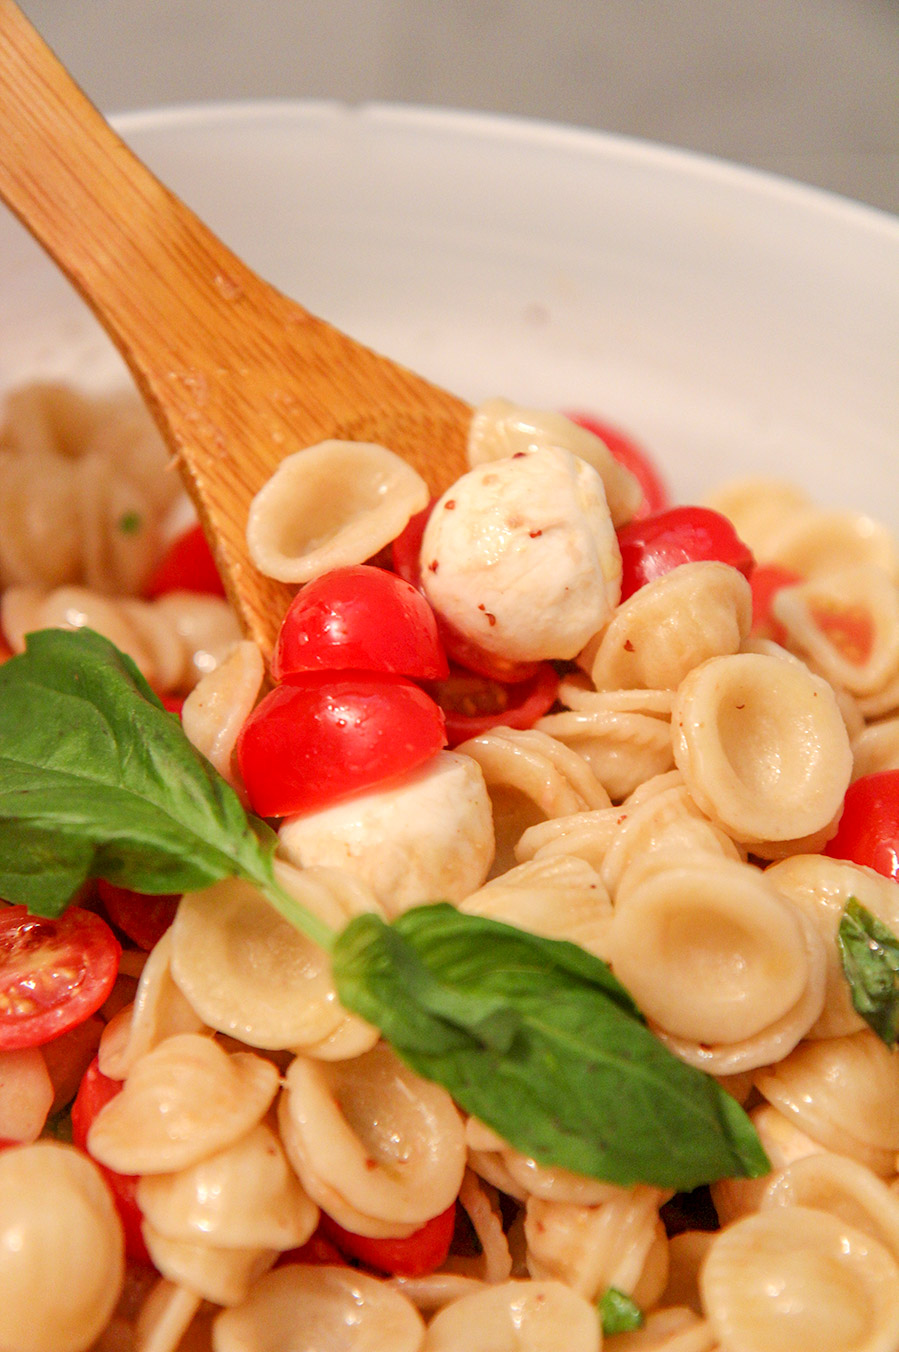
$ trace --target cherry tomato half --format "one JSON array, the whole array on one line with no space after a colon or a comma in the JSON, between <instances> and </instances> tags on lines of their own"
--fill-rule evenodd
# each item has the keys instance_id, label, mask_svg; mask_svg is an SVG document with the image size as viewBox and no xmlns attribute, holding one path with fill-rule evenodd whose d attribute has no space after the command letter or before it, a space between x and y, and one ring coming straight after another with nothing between
<instances>
[{"instance_id":1,"label":"cherry tomato half","mask_svg":"<svg viewBox=\"0 0 899 1352\"><path fill-rule=\"evenodd\" d=\"M50 919L30 914L25 906L0 907L0 1049L5 1050L43 1045L89 1018L106 1000L116 979L121 948L109 926L99 915L73 905L59 918Z\"/></svg>"},{"instance_id":2,"label":"cherry tomato half","mask_svg":"<svg viewBox=\"0 0 899 1352\"><path fill-rule=\"evenodd\" d=\"M845 796L843 811L836 834L828 843L823 852L829 856L869 867L889 878L899 880L899 770L886 770L861 777L850 785Z\"/></svg>"},{"instance_id":3,"label":"cherry tomato half","mask_svg":"<svg viewBox=\"0 0 899 1352\"><path fill-rule=\"evenodd\" d=\"M514 662L486 652L464 636L439 613L435 613L439 636L446 654L452 663L500 683L520 683L536 675L539 664L535 662ZM421 591L420 553L423 535L428 519L437 499L433 499L427 508L413 516L402 533L392 543L392 558L394 571L414 587Z\"/></svg>"},{"instance_id":4,"label":"cherry tomato half","mask_svg":"<svg viewBox=\"0 0 899 1352\"><path fill-rule=\"evenodd\" d=\"M543 662L529 680L513 684L503 684L460 668L453 668L447 679L429 684L429 689L445 714L448 745L453 747L496 726L528 729L553 706L560 678L551 663Z\"/></svg>"},{"instance_id":5,"label":"cherry tomato half","mask_svg":"<svg viewBox=\"0 0 899 1352\"><path fill-rule=\"evenodd\" d=\"M140 948L147 952L151 950L173 922L180 898L180 894L164 895L147 895L138 893L102 880L97 881L97 891L110 921Z\"/></svg>"},{"instance_id":6,"label":"cherry tomato half","mask_svg":"<svg viewBox=\"0 0 899 1352\"><path fill-rule=\"evenodd\" d=\"M260 815L276 817L311 811L377 785L387 785L433 757L446 743L444 715L435 702L419 687L401 676L352 672L313 672L297 677L271 691L250 714L236 741L237 762L254 811Z\"/></svg>"},{"instance_id":7,"label":"cherry tomato half","mask_svg":"<svg viewBox=\"0 0 899 1352\"><path fill-rule=\"evenodd\" d=\"M643 491L643 499L633 519L641 519L667 509L671 503L670 495L662 477L648 452L620 429L591 415L578 412L567 414L570 420L592 432L603 441L616 460L632 473L639 483Z\"/></svg>"},{"instance_id":8,"label":"cherry tomato half","mask_svg":"<svg viewBox=\"0 0 899 1352\"><path fill-rule=\"evenodd\" d=\"M185 591L224 596L225 590L202 527L199 522L176 538L156 567L144 588L144 595L151 599L173 591Z\"/></svg>"},{"instance_id":9,"label":"cherry tomato half","mask_svg":"<svg viewBox=\"0 0 899 1352\"><path fill-rule=\"evenodd\" d=\"M73 1144L88 1154L87 1138L90 1127L101 1109L121 1092L123 1083L107 1077L100 1071L98 1058L95 1057L86 1070L71 1110ZM127 1256L143 1263L151 1263L142 1232L142 1213L137 1201L138 1176L121 1174L94 1160L112 1192L114 1202L123 1226Z\"/></svg>"},{"instance_id":10,"label":"cherry tomato half","mask_svg":"<svg viewBox=\"0 0 899 1352\"><path fill-rule=\"evenodd\" d=\"M700 561L719 561L734 567L748 577L755 564L750 550L739 538L730 521L719 512L701 506L680 506L627 524L617 532L622 561L622 602L644 585L662 576L681 564Z\"/></svg>"},{"instance_id":11,"label":"cherry tomato half","mask_svg":"<svg viewBox=\"0 0 899 1352\"><path fill-rule=\"evenodd\" d=\"M381 1272L399 1276L423 1276L437 1270L446 1259L454 1233L456 1206L455 1201L442 1213L426 1222L424 1226L405 1238L371 1238L347 1231L322 1211L319 1227L320 1233L332 1241L339 1251L349 1258L354 1258Z\"/></svg>"},{"instance_id":12,"label":"cherry tomato half","mask_svg":"<svg viewBox=\"0 0 899 1352\"><path fill-rule=\"evenodd\" d=\"M803 580L801 575L780 565L760 564L753 569L749 577L752 596L752 636L771 639L782 644L786 636L784 629L772 613L772 603L775 596L782 588L795 585Z\"/></svg>"},{"instance_id":13,"label":"cherry tomato half","mask_svg":"<svg viewBox=\"0 0 899 1352\"><path fill-rule=\"evenodd\" d=\"M382 569L365 564L337 569L307 584L293 599L281 627L272 660L272 674L275 680L291 680L295 674L315 670L348 670L389 672L419 680L437 679L448 675L448 664L439 640L434 612L421 593L408 581Z\"/></svg>"}]
</instances>

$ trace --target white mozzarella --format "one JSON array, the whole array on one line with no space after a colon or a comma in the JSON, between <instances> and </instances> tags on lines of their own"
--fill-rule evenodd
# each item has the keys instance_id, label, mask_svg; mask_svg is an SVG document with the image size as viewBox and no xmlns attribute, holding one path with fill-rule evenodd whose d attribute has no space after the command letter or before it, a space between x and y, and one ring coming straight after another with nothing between
<instances>
[{"instance_id":1,"label":"white mozzarella","mask_svg":"<svg viewBox=\"0 0 899 1352\"><path fill-rule=\"evenodd\" d=\"M436 504L424 534L421 557L423 586L432 605L459 631L487 652L511 660L572 659L608 620L620 597L621 558L602 480L594 468L562 448L542 448L477 466L457 481Z\"/></svg>"},{"instance_id":2,"label":"white mozzarella","mask_svg":"<svg viewBox=\"0 0 899 1352\"><path fill-rule=\"evenodd\" d=\"M391 918L416 904L440 899L458 901L477 889L485 880L494 856L494 838L491 805L480 767L470 757L444 751L397 787L363 794L317 812L286 819L279 830L280 852L300 868L321 865L342 868L366 882Z\"/></svg>"}]
</instances>

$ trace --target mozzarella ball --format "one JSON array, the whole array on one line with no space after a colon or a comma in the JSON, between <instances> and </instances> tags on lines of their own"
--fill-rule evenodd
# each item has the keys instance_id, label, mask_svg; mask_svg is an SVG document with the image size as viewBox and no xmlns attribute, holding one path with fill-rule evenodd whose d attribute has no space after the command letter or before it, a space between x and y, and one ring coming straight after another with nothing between
<instances>
[{"instance_id":1,"label":"mozzarella ball","mask_svg":"<svg viewBox=\"0 0 899 1352\"><path fill-rule=\"evenodd\" d=\"M491 804L481 769L471 757L442 751L396 788L363 794L311 814L286 819L279 830L280 852L300 868L321 865L341 868L366 882L391 918L412 906L439 899L458 901L482 886L495 854Z\"/></svg>"},{"instance_id":2,"label":"mozzarella ball","mask_svg":"<svg viewBox=\"0 0 899 1352\"><path fill-rule=\"evenodd\" d=\"M436 610L468 639L490 654L516 661L573 658L608 620L620 597L621 559L602 480L594 468L561 448L543 448L477 466L457 481L435 505L424 534L421 557L422 580L427 597Z\"/></svg>"}]
</instances>

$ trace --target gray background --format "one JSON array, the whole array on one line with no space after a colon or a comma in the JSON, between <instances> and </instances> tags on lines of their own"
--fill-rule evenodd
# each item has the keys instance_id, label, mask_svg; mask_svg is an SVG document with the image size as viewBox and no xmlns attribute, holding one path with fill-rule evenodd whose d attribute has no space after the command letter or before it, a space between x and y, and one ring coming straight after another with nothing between
<instances>
[{"instance_id":1,"label":"gray background","mask_svg":"<svg viewBox=\"0 0 899 1352\"><path fill-rule=\"evenodd\" d=\"M324 97L351 101L386 100L528 115L644 137L775 171L899 213L899 0L82 0L80 0L20 0L22 7L96 103L106 112L174 103L256 97Z\"/></svg>"}]
</instances>

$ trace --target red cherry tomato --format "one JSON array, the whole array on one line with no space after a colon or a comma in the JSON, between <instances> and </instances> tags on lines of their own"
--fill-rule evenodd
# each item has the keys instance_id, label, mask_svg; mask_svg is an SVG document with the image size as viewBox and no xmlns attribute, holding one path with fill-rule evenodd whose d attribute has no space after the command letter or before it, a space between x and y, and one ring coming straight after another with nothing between
<instances>
[{"instance_id":1,"label":"red cherry tomato","mask_svg":"<svg viewBox=\"0 0 899 1352\"><path fill-rule=\"evenodd\" d=\"M144 589L144 595L151 599L173 591L186 591L225 596L225 590L202 527L196 524L174 540L152 574Z\"/></svg>"},{"instance_id":2,"label":"red cherry tomato","mask_svg":"<svg viewBox=\"0 0 899 1352\"><path fill-rule=\"evenodd\" d=\"M635 519L641 519L667 509L672 504L667 486L649 454L629 436L616 427L592 416L577 412L566 415L574 422L592 432L604 442L616 460L632 473L638 481L643 491L643 499L635 515Z\"/></svg>"},{"instance_id":3,"label":"red cherry tomato","mask_svg":"<svg viewBox=\"0 0 899 1352\"><path fill-rule=\"evenodd\" d=\"M304 586L291 603L281 627L272 660L272 674L275 680L291 680L296 674L316 670L349 670L389 672L418 680L437 679L448 675L448 665L438 637L436 618L430 605L412 584L390 572L367 564L337 569Z\"/></svg>"},{"instance_id":4,"label":"red cherry tomato","mask_svg":"<svg viewBox=\"0 0 899 1352\"><path fill-rule=\"evenodd\" d=\"M99 1068L98 1058L94 1058L85 1073L71 1109L73 1144L88 1154L87 1138L90 1127L101 1109L121 1092L122 1084L103 1075ZM112 1193L114 1202L123 1226L127 1256L143 1263L152 1263L142 1233L142 1213L137 1201L138 1176L120 1174L95 1160Z\"/></svg>"},{"instance_id":5,"label":"red cherry tomato","mask_svg":"<svg viewBox=\"0 0 899 1352\"><path fill-rule=\"evenodd\" d=\"M456 1202L407 1238L391 1238L377 1239L358 1235L344 1229L326 1213L322 1212L319 1229L345 1256L356 1259L381 1272L399 1276L423 1276L435 1271L445 1262L454 1233Z\"/></svg>"},{"instance_id":6,"label":"red cherry tomato","mask_svg":"<svg viewBox=\"0 0 899 1352\"><path fill-rule=\"evenodd\" d=\"M829 856L869 867L889 878L899 880L899 770L886 770L861 777L850 785L845 796L843 811L836 834L828 843L823 852Z\"/></svg>"},{"instance_id":7,"label":"red cherry tomato","mask_svg":"<svg viewBox=\"0 0 899 1352\"><path fill-rule=\"evenodd\" d=\"M522 683L503 684L460 668L453 668L447 679L430 684L429 689L445 714L448 745L453 747L496 726L524 729L529 728L553 706L560 678L551 663L541 663L535 675Z\"/></svg>"},{"instance_id":8,"label":"red cherry tomato","mask_svg":"<svg viewBox=\"0 0 899 1352\"><path fill-rule=\"evenodd\" d=\"M168 693L163 693L158 696L166 710L176 714L180 717L183 709L184 701L185 697Z\"/></svg>"},{"instance_id":9,"label":"red cherry tomato","mask_svg":"<svg viewBox=\"0 0 899 1352\"><path fill-rule=\"evenodd\" d=\"M347 1266L347 1261L338 1248L317 1229L307 1242L298 1248L287 1251L280 1255L275 1266L282 1266L286 1264L297 1263L317 1265L330 1265Z\"/></svg>"},{"instance_id":10,"label":"red cherry tomato","mask_svg":"<svg viewBox=\"0 0 899 1352\"><path fill-rule=\"evenodd\" d=\"M696 506L680 506L625 525L617 533L622 559L622 602L644 585L662 576L681 564L699 561L720 561L736 568L748 577L755 563L749 548L740 540L728 519L712 509Z\"/></svg>"},{"instance_id":11,"label":"red cherry tomato","mask_svg":"<svg viewBox=\"0 0 899 1352\"><path fill-rule=\"evenodd\" d=\"M795 585L803 580L800 574L778 565L766 564L759 564L752 571L749 578L752 595L752 636L768 638L782 644L786 636L784 628L772 614L772 601L776 594L784 587Z\"/></svg>"},{"instance_id":12,"label":"red cherry tomato","mask_svg":"<svg viewBox=\"0 0 899 1352\"><path fill-rule=\"evenodd\" d=\"M86 1020L107 998L116 979L121 948L108 924L99 916L79 907L70 907L60 918L50 919L30 914L25 906L0 907L0 1050L41 1046Z\"/></svg>"},{"instance_id":13,"label":"red cherry tomato","mask_svg":"<svg viewBox=\"0 0 899 1352\"><path fill-rule=\"evenodd\" d=\"M405 678L388 674L315 672L299 676L271 691L250 714L236 741L237 761L253 810L260 815L277 817L311 811L369 788L388 785L431 758L446 744L444 713L422 689Z\"/></svg>"},{"instance_id":14,"label":"red cherry tomato","mask_svg":"<svg viewBox=\"0 0 899 1352\"><path fill-rule=\"evenodd\" d=\"M149 953L168 928L174 919L180 895L145 895L112 884L104 880L97 880L97 891L110 921L140 948Z\"/></svg>"},{"instance_id":15,"label":"red cherry tomato","mask_svg":"<svg viewBox=\"0 0 899 1352\"><path fill-rule=\"evenodd\" d=\"M453 664L498 682L507 684L524 682L536 674L539 662L514 662L486 652L464 636L441 615L435 614L439 636L446 654ZM393 570L414 587L421 591L420 553L423 535L429 517L437 499L433 499L426 509L412 517L404 530L392 544Z\"/></svg>"}]
</instances>

